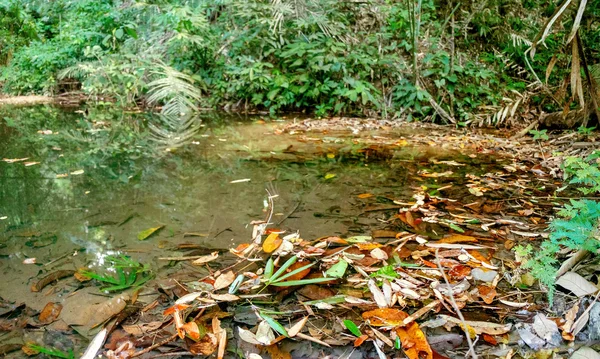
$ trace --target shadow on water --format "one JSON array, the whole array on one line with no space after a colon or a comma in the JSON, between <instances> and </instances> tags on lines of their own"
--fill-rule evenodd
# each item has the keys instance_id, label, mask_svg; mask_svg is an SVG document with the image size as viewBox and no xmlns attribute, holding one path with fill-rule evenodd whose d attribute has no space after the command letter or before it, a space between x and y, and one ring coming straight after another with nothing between
<instances>
[{"instance_id":1,"label":"shadow on water","mask_svg":"<svg viewBox=\"0 0 600 359\"><path fill-rule=\"evenodd\" d=\"M186 246L199 249L194 254L227 249L250 239L252 230L248 224L253 220L264 218L265 189L270 188L278 194L273 221L276 227L300 232L303 237L312 239L327 235L347 236L365 233L375 228L387 229L379 210L399 207L393 201L408 202L415 191L426 187L434 196L439 188L464 181L464 173L485 173L497 166L494 159L473 159L465 155L406 147L394 154L382 149L361 147L348 138L339 137L323 138L319 145L288 133L273 135L274 129L280 124L252 118L205 115L199 131L186 146L171 151L159 150L146 131L151 115L122 113L100 109L68 111L49 106L19 108L2 108L0 118L0 186L0 267L3 279L0 296L7 300L22 301L36 309L44 303L35 303L36 294L30 292L29 286L36 275L63 266L74 269L88 265L103 253L119 250L155 267L169 265L159 257L182 255L177 249ZM419 171L442 172L449 170L447 165L431 162L430 157L452 159L467 165L453 169L457 174L441 178L424 178L416 175ZM144 230L162 226L161 230L144 241L138 240L138 234ZM357 195L371 193L375 199L368 204ZM36 265L22 264L26 258L36 258Z\"/></svg>"}]
</instances>

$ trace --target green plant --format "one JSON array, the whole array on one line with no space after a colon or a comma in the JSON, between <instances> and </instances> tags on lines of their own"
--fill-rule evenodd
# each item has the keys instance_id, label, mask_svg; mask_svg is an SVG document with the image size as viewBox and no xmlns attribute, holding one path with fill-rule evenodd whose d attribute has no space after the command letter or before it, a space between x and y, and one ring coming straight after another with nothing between
<instances>
[{"instance_id":1,"label":"green plant","mask_svg":"<svg viewBox=\"0 0 600 359\"><path fill-rule=\"evenodd\" d=\"M67 359L75 359L74 352L70 349L68 353L61 350L54 348L48 348L31 342L24 344L27 351L33 354L44 354L53 357Z\"/></svg>"},{"instance_id":2,"label":"green plant","mask_svg":"<svg viewBox=\"0 0 600 359\"><path fill-rule=\"evenodd\" d=\"M264 274L264 278L265 288L271 285L274 286L294 286L312 284L320 283L335 280L335 278L328 278L324 277L289 281L284 281L284 280L309 268L317 263L311 263L296 269L287 273L284 272L298 260L297 256L290 257L274 274L274 263L272 258L270 257L265 267Z\"/></svg>"},{"instance_id":3,"label":"green plant","mask_svg":"<svg viewBox=\"0 0 600 359\"><path fill-rule=\"evenodd\" d=\"M542 242L539 249L534 250L531 245L525 246L516 246L516 254L524 259L523 268L530 270L532 275L549 289L548 294L550 301L552 301L554 290L554 285L558 261L555 255L563 248L568 248L574 250L585 250L596 254L600 249L600 202L587 199L572 200L557 212L558 217L551 221L549 239ZM579 191L588 194L600 192L600 172L599 165L600 151L596 151L585 158L571 157L566 158L563 167L565 174L565 179L570 180L569 184L576 184Z\"/></svg>"},{"instance_id":4,"label":"green plant","mask_svg":"<svg viewBox=\"0 0 600 359\"><path fill-rule=\"evenodd\" d=\"M535 130L531 129L533 130L529 130L529 134L533 135L533 139L536 140L544 140L544 141L549 139L549 137L547 134L547 130L545 129L539 130Z\"/></svg>"},{"instance_id":5,"label":"green plant","mask_svg":"<svg viewBox=\"0 0 600 359\"><path fill-rule=\"evenodd\" d=\"M103 291L119 291L133 287L138 287L142 285L153 277L148 264L143 265L127 256L121 254L115 256L109 255L104 258L105 268L104 272L85 270L80 272L85 276L99 281L105 285L99 289Z\"/></svg>"},{"instance_id":6,"label":"green plant","mask_svg":"<svg viewBox=\"0 0 600 359\"><path fill-rule=\"evenodd\" d=\"M577 133L587 136L592 134L592 132L596 129L595 125L594 127L590 127L580 126L577 131L579 132Z\"/></svg>"}]
</instances>

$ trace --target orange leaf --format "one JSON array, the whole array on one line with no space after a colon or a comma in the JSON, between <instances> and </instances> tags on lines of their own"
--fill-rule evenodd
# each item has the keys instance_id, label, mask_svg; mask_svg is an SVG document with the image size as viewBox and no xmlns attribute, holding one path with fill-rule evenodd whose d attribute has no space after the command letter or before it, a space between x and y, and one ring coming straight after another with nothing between
<instances>
[{"instance_id":1,"label":"orange leaf","mask_svg":"<svg viewBox=\"0 0 600 359\"><path fill-rule=\"evenodd\" d=\"M308 268L298 273L287 278L286 277L286 281L291 281L300 280L307 276L310 272L311 268ZM303 260L305 261L299 261L291 265L286 271L288 273L307 265L310 262Z\"/></svg>"},{"instance_id":2,"label":"orange leaf","mask_svg":"<svg viewBox=\"0 0 600 359\"><path fill-rule=\"evenodd\" d=\"M363 320L369 320L371 326L387 326L402 325L404 320L409 315L405 312L397 309L389 308L381 308L373 310L362 313Z\"/></svg>"},{"instance_id":3,"label":"orange leaf","mask_svg":"<svg viewBox=\"0 0 600 359\"><path fill-rule=\"evenodd\" d=\"M495 346L495 345L499 344L498 343L494 336L484 333L481 335L483 336L483 340L488 343Z\"/></svg>"},{"instance_id":4,"label":"orange leaf","mask_svg":"<svg viewBox=\"0 0 600 359\"><path fill-rule=\"evenodd\" d=\"M362 193L364 194L359 194L357 197L361 199L365 199L368 198L373 197L373 194L369 193Z\"/></svg>"},{"instance_id":5,"label":"orange leaf","mask_svg":"<svg viewBox=\"0 0 600 359\"><path fill-rule=\"evenodd\" d=\"M437 242L439 243L461 243L478 242L478 241L475 237L457 234L456 234L443 238Z\"/></svg>"},{"instance_id":6,"label":"orange leaf","mask_svg":"<svg viewBox=\"0 0 600 359\"><path fill-rule=\"evenodd\" d=\"M438 267L435 263L425 260L421 258L420 259L421 261L423 265L424 265L430 268L438 268Z\"/></svg>"},{"instance_id":7,"label":"orange leaf","mask_svg":"<svg viewBox=\"0 0 600 359\"><path fill-rule=\"evenodd\" d=\"M234 249L230 249L230 250L234 255L238 256L242 256L242 255L244 252L251 244L247 243L243 243L239 245Z\"/></svg>"},{"instance_id":8,"label":"orange leaf","mask_svg":"<svg viewBox=\"0 0 600 359\"><path fill-rule=\"evenodd\" d=\"M461 280L467 276L471 273L471 268L467 266L460 264L451 268L448 272L449 275L452 279L457 280Z\"/></svg>"},{"instance_id":9,"label":"orange leaf","mask_svg":"<svg viewBox=\"0 0 600 359\"><path fill-rule=\"evenodd\" d=\"M481 262L488 263L486 264L491 264L489 260L478 251L476 250L468 250L467 252L476 259Z\"/></svg>"},{"instance_id":10,"label":"orange leaf","mask_svg":"<svg viewBox=\"0 0 600 359\"><path fill-rule=\"evenodd\" d=\"M403 350L409 359L433 359L433 352L427 341L425 335L419 327L417 323L412 322L405 328L400 327L395 330L401 341Z\"/></svg>"},{"instance_id":11,"label":"orange leaf","mask_svg":"<svg viewBox=\"0 0 600 359\"><path fill-rule=\"evenodd\" d=\"M356 243L355 246L361 250L373 250L373 249L382 247L382 244L376 243Z\"/></svg>"},{"instance_id":12,"label":"orange leaf","mask_svg":"<svg viewBox=\"0 0 600 359\"><path fill-rule=\"evenodd\" d=\"M265 347L265 348L271 357L271 359L291 359L292 357L290 353L286 351L283 351L277 344L273 344L271 345Z\"/></svg>"},{"instance_id":13,"label":"orange leaf","mask_svg":"<svg viewBox=\"0 0 600 359\"><path fill-rule=\"evenodd\" d=\"M479 285L478 288L479 294L480 296L486 304L492 304L493 301L497 294L496 289L492 287L485 285Z\"/></svg>"},{"instance_id":14,"label":"orange leaf","mask_svg":"<svg viewBox=\"0 0 600 359\"><path fill-rule=\"evenodd\" d=\"M175 313L176 311L180 311L185 309L189 307L189 305L185 304L177 304L173 306L166 309L163 313L163 315L170 315Z\"/></svg>"},{"instance_id":15,"label":"orange leaf","mask_svg":"<svg viewBox=\"0 0 600 359\"><path fill-rule=\"evenodd\" d=\"M189 350L192 354L208 356L215 352L216 348L217 350L218 341L217 337L212 333L206 333L199 342L193 344L189 346Z\"/></svg>"},{"instance_id":16,"label":"orange leaf","mask_svg":"<svg viewBox=\"0 0 600 359\"><path fill-rule=\"evenodd\" d=\"M266 253L270 253L274 251L282 244L283 240L279 237L279 233L270 233L263 243L262 247L264 252Z\"/></svg>"},{"instance_id":17,"label":"orange leaf","mask_svg":"<svg viewBox=\"0 0 600 359\"><path fill-rule=\"evenodd\" d=\"M44 324L48 324L56 320L60 314L61 311L63 307L61 304L57 303L50 302L45 305L45 306L39 316L39 321Z\"/></svg>"},{"instance_id":18,"label":"orange leaf","mask_svg":"<svg viewBox=\"0 0 600 359\"><path fill-rule=\"evenodd\" d=\"M192 321L183 325L181 328L192 340L196 341L200 340L200 333L198 325L193 321Z\"/></svg>"},{"instance_id":19,"label":"orange leaf","mask_svg":"<svg viewBox=\"0 0 600 359\"><path fill-rule=\"evenodd\" d=\"M363 344L363 343L367 338L368 340L368 335L364 334L363 335L355 339L354 343L354 347L358 347Z\"/></svg>"}]
</instances>

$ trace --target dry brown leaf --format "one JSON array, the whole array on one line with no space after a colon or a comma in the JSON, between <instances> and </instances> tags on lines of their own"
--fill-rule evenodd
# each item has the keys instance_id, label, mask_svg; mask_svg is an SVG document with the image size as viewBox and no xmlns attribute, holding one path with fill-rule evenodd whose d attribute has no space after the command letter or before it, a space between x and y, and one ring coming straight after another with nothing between
<instances>
[{"instance_id":1,"label":"dry brown leaf","mask_svg":"<svg viewBox=\"0 0 600 359\"><path fill-rule=\"evenodd\" d=\"M214 288L215 290L219 290L227 287L231 285L231 284L235 279L235 275L232 270L228 272L224 273L217 277L214 284Z\"/></svg>"},{"instance_id":2,"label":"dry brown leaf","mask_svg":"<svg viewBox=\"0 0 600 359\"><path fill-rule=\"evenodd\" d=\"M454 280L461 280L463 279L471 273L471 268L465 265L460 264L453 267L448 271L448 275Z\"/></svg>"},{"instance_id":3,"label":"dry brown leaf","mask_svg":"<svg viewBox=\"0 0 600 359\"><path fill-rule=\"evenodd\" d=\"M419 327L417 323L413 322L405 328L396 328L396 334L400 337L403 350L409 359L433 359L433 353L431 348L428 343L425 335Z\"/></svg>"},{"instance_id":4,"label":"dry brown leaf","mask_svg":"<svg viewBox=\"0 0 600 359\"><path fill-rule=\"evenodd\" d=\"M271 357L271 359L291 359L292 357L290 353L281 349L277 344L273 344L265 347L266 351L268 352Z\"/></svg>"},{"instance_id":5,"label":"dry brown leaf","mask_svg":"<svg viewBox=\"0 0 600 359\"><path fill-rule=\"evenodd\" d=\"M196 322L192 321L184 324L181 328L185 333L188 336L193 340L196 341L200 340L200 333L199 328Z\"/></svg>"},{"instance_id":6,"label":"dry brown leaf","mask_svg":"<svg viewBox=\"0 0 600 359\"><path fill-rule=\"evenodd\" d=\"M225 293L227 294L213 294L215 293L211 294L211 298L217 301L226 301L224 302L236 301L240 299L238 296L231 294Z\"/></svg>"},{"instance_id":7,"label":"dry brown leaf","mask_svg":"<svg viewBox=\"0 0 600 359\"><path fill-rule=\"evenodd\" d=\"M496 289L490 286L484 285L479 285L478 288L479 294L483 301L487 304L492 304L497 294Z\"/></svg>"},{"instance_id":8,"label":"dry brown leaf","mask_svg":"<svg viewBox=\"0 0 600 359\"><path fill-rule=\"evenodd\" d=\"M206 333L199 342L194 343L190 345L189 350L192 354L208 356L212 354L216 351L218 345L218 341L216 336L212 333Z\"/></svg>"},{"instance_id":9,"label":"dry brown leaf","mask_svg":"<svg viewBox=\"0 0 600 359\"><path fill-rule=\"evenodd\" d=\"M288 332L288 336L292 338L293 337L297 335L304 327L307 322L309 317L307 316L306 316L291 327L287 332Z\"/></svg>"},{"instance_id":10,"label":"dry brown leaf","mask_svg":"<svg viewBox=\"0 0 600 359\"><path fill-rule=\"evenodd\" d=\"M202 265L206 263L210 262L217 259L219 257L219 253L220 252L216 251L208 255L203 256L193 261L192 264L197 265Z\"/></svg>"},{"instance_id":11,"label":"dry brown leaf","mask_svg":"<svg viewBox=\"0 0 600 359\"><path fill-rule=\"evenodd\" d=\"M380 248L376 248L370 251L371 258L372 257L379 260L387 260L388 258L388 257L387 253Z\"/></svg>"},{"instance_id":12,"label":"dry brown leaf","mask_svg":"<svg viewBox=\"0 0 600 359\"><path fill-rule=\"evenodd\" d=\"M374 310L368 311L363 313L362 316L365 321L369 321L370 325L375 326L390 326L403 325L404 320L408 317L407 313L398 309L390 308L380 308Z\"/></svg>"},{"instance_id":13,"label":"dry brown leaf","mask_svg":"<svg viewBox=\"0 0 600 359\"><path fill-rule=\"evenodd\" d=\"M50 302L45 305L38 318L40 322L44 324L48 324L56 320L60 314L61 311L63 307L60 303L56 303Z\"/></svg>"},{"instance_id":14,"label":"dry brown leaf","mask_svg":"<svg viewBox=\"0 0 600 359\"><path fill-rule=\"evenodd\" d=\"M279 237L279 233L272 233L267 236L267 237L263 243L262 247L264 252L267 253L271 253L277 249L282 244L283 240L283 239Z\"/></svg>"},{"instance_id":15,"label":"dry brown leaf","mask_svg":"<svg viewBox=\"0 0 600 359\"><path fill-rule=\"evenodd\" d=\"M475 237L457 234L453 234L438 241L437 243L469 243L478 242L478 241Z\"/></svg>"}]
</instances>

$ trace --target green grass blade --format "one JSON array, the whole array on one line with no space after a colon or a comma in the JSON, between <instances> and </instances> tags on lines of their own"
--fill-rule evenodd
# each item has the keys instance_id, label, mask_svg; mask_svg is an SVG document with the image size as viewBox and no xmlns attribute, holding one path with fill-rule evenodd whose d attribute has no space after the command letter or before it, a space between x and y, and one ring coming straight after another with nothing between
<instances>
[{"instance_id":1,"label":"green grass blade","mask_svg":"<svg viewBox=\"0 0 600 359\"><path fill-rule=\"evenodd\" d=\"M334 281L338 278L312 278L310 279L305 279L293 281L281 282L273 283L270 285L277 286L293 286L304 285L320 283Z\"/></svg>"},{"instance_id":2,"label":"green grass blade","mask_svg":"<svg viewBox=\"0 0 600 359\"><path fill-rule=\"evenodd\" d=\"M311 263L297 269L284 275L272 282L279 282L294 275L303 271L311 267L317 263Z\"/></svg>"},{"instance_id":3,"label":"green grass blade","mask_svg":"<svg viewBox=\"0 0 600 359\"><path fill-rule=\"evenodd\" d=\"M260 316L268 323L271 328L282 335L286 336L287 337L289 336L285 328L273 318L265 314L261 313Z\"/></svg>"},{"instance_id":4,"label":"green grass blade","mask_svg":"<svg viewBox=\"0 0 600 359\"><path fill-rule=\"evenodd\" d=\"M277 280L279 276L281 276L285 271L286 270L298 260L298 256L293 256L284 263L274 275L270 278L269 282L273 282Z\"/></svg>"}]
</instances>

